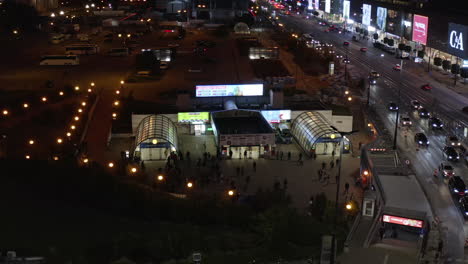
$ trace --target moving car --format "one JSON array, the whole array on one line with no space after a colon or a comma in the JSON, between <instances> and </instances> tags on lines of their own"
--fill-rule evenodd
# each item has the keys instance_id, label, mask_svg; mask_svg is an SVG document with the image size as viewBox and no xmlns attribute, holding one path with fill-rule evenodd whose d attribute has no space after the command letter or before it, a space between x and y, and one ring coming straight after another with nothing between
<instances>
[{"instance_id":1,"label":"moving car","mask_svg":"<svg viewBox=\"0 0 468 264\"><path fill-rule=\"evenodd\" d=\"M424 108L420 108L418 111L419 116L422 118L429 118L430 116L430 115L429 111Z\"/></svg>"},{"instance_id":2,"label":"moving car","mask_svg":"<svg viewBox=\"0 0 468 264\"><path fill-rule=\"evenodd\" d=\"M464 218L468 218L468 197L464 196L465 197L460 198L459 202L460 206L460 208L462 212Z\"/></svg>"},{"instance_id":3,"label":"moving car","mask_svg":"<svg viewBox=\"0 0 468 264\"><path fill-rule=\"evenodd\" d=\"M458 147L461 146L461 143L457 137L452 135L453 136L447 136L446 141L446 146Z\"/></svg>"},{"instance_id":4,"label":"moving car","mask_svg":"<svg viewBox=\"0 0 468 264\"><path fill-rule=\"evenodd\" d=\"M412 124L412 122L409 117L405 116L406 117L401 117L401 122L403 126L411 126Z\"/></svg>"},{"instance_id":5,"label":"moving car","mask_svg":"<svg viewBox=\"0 0 468 264\"><path fill-rule=\"evenodd\" d=\"M393 66L393 69L396 71L401 71L401 65L399 64L395 64L397 65Z\"/></svg>"},{"instance_id":6,"label":"moving car","mask_svg":"<svg viewBox=\"0 0 468 264\"><path fill-rule=\"evenodd\" d=\"M423 133L416 133L414 139L415 137L415 142L420 146L428 146L429 144L429 142L425 134Z\"/></svg>"},{"instance_id":7,"label":"moving car","mask_svg":"<svg viewBox=\"0 0 468 264\"><path fill-rule=\"evenodd\" d=\"M421 86L421 89L427 91L431 90L432 88L429 84L425 84Z\"/></svg>"},{"instance_id":8,"label":"moving car","mask_svg":"<svg viewBox=\"0 0 468 264\"><path fill-rule=\"evenodd\" d=\"M388 109L391 111L396 111L400 108L396 105L396 103L391 102L390 104L389 102Z\"/></svg>"},{"instance_id":9,"label":"moving car","mask_svg":"<svg viewBox=\"0 0 468 264\"><path fill-rule=\"evenodd\" d=\"M457 162L459 159L460 158L458 152L452 147L446 147L448 146L444 147L443 152L445 157L448 161L452 161Z\"/></svg>"},{"instance_id":10,"label":"moving car","mask_svg":"<svg viewBox=\"0 0 468 264\"><path fill-rule=\"evenodd\" d=\"M165 61L161 61L160 64L160 69L163 70L167 70L169 67L169 63Z\"/></svg>"},{"instance_id":11,"label":"moving car","mask_svg":"<svg viewBox=\"0 0 468 264\"><path fill-rule=\"evenodd\" d=\"M370 77L375 78L379 78L380 76L380 74L379 73L375 71L371 71L369 75Z\"/></svg>"},{"instance_id":12,"label":"moving car","mask_svg":"<svg viewBox=\"0 0 468 264\"><path fill-rule=\"evenodd\" d=\"M343 63L348 64L350 64L350 60L345 58L344 60L343 58Z\"/></svg>"},{"instance_id":13,"label":"moving car","mask_svg":"<svg viewBox=\"0 0 468 264\"><path fill-rule=\"evenodd\" d=\"M454 176L454 170L452 166L448 164L441 163L439 169L440 172L444 178L449 178L453 176Z\"/></svg>"},{"instance_id":14,"label":"moving car","mask_svg":"<svg viewBox=\"0 0 468 264\"><path fill-rule=\"evenodd\" d=\"M360 49L361 52L366 52L367 50L367 48L365 47L363 47L361 48Z\"/></svg>"},{"instance_id":15,"label":"moving car","mask_svg":"<svg viewBox=\"0 0 468 264\"><path fill-rule=\"evenodd\" d=\"M411 100L411 102L410 102L413 109L417 110L423 107L418 100Z\"/></svg>"},{"instance_id":16,"label":"moving car","mask_svg":"<svg viewBox=\"0 0 468 264\"><path fill-rule=\"evenodd\" d=\"M444 125L443 124L441 120L439 118L435 117L431 117L430 119L429 117L429 122L428 122L430 127L433 129L442 129Z\"/></svg>"},{"instance_id":17,"label":"moving car","mask_svg":"<svg viewBox=\"0 0 468 264\"><path fill-rule=\"evenodd\" d=\"M463 180L462 180L460 176L454 176L450 178L448 182L448 187L451 193L456 194L462 197L464 197L467 192L468 194L468 190L466 190L466 186Z\"/></svg>"},{"instance_id":18,"label":"moving car","mask_svg":"<svg viewBox=\"0 0 468 264\"><path fill-rule=\"evenodd\" d=\"M374 78L370 78L369 76L369 80L370 84L376 84L377 82L378 81Z\"/></svg>"},{"instance_id":19,"label":"moving car","mask_svg":"<svg viewBox=\"0 0 468 264\"><path fill-rule=\"evenodd\" d=\"M349 46L350 43L346 41L344 43L343 41L343 46Z\"/></svg>"}]
</instances>

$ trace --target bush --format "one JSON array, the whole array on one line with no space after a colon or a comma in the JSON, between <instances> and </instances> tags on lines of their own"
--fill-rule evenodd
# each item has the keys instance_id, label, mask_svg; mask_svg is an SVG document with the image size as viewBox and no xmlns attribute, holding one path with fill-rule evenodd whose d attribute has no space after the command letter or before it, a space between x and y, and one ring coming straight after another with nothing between
<instances>
[{"instance_id":1,"label":"bush","mask_svg":"<svg viewBox=\"0 0 468 264\"><path fill-rule=\"evenodd\" d=\"M442 59L439 57L435 57L434 60L434 65L439 66L439 67L442 66Z\"/></svg>"},{"instance_id":2,"label":"bush","mask_svg":"<svg viewBox=\"0 0 468 264\"><path fill-rule=\"evenodd\" d=\"M447 60L445 60L442 62L442 66L445 71L448 71L449 70L451 66L451 62Z\"/></svg>"}]
</instances>

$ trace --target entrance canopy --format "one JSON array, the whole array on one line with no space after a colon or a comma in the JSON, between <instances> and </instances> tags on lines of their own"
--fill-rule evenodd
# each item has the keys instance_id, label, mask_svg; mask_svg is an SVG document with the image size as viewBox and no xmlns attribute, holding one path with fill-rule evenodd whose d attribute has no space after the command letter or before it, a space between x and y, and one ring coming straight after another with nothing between
<instances>
[{"instance_id":1,"label":"entrance canopy","mask_svg":"<svg viewBox=\"0 0 468 264\"><path fill-rule=\"evenodd\" d=\"M338 142L341 140L341 136L337 130L331 127L331 125L321 113L317 112L304 112L295 118L291 126L291 133L294 137L298 143L304 150L306 153L310 153L311 149L315 149L315 143L328 142Z\"/></svg>"},{"instance_id":2,"label":"entrance canopy","mask_svg":"<svg viewBox=\"0 0 468 264\"><path fill-rule=\"evenodd\" d=\"M178 146L177 133L177 129L174 123L167 117L163 115L149 115L141 120L141 121L137 128L135 140L135 149L139 149L141 147L147 147L151 144L151 147L170 148L172 151L177 150Z\"/></svg>"}]
</instances>

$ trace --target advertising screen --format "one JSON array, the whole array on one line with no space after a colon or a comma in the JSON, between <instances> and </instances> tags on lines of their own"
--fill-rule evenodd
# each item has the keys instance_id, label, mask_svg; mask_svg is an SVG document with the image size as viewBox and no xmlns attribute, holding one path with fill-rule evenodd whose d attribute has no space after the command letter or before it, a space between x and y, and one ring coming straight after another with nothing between
<instances>
[{"instance_id":1,"label":"advertising screen","mask_svg":"<svg viewBox=\"0 0 468 264\"><path fill-rule=\"evenodd\" d=\"M313 8L313 0L308 0L308 10L312 10Z\"/></svg>"},{"instance_id":2,"label":"advertising screen","mask_svg":"<svg viewBox=\"0 0 468 264\"><path fill-rule=\"evenodd\" d=\"M326 0L325 3L325 11L326 13L330 13L331 5L331 0Z\"/></svg>"},{"instance_id":3,"label":"advertising screen","mask_svg":"<svg viewBox=\"0 0 468 264\"><path fill-rule=\"evenodd\" d=\"M315 0L315 9L318 10L319 10L319 0Z\"/></svg>"},{"instance_id":4,"label":"advertising screen","mask_svg":"<svg viewBox=\"0 0 468 264\"><path fill-rule=\"evenodd\" d=\"M426 45L427 41L428 25L428 17L424 16L416 15L414 15L413 22L413 29L412 40L416 42L418 42L424 45Z\"/></svg>"},{"instance_id":5,"label":"advertising screen","mask_svg":"<svg viewBox=\"0 0 468 264\"><path fill-rule=\"evenodd\" d=\"M385 30L387 15L387 8L378 7L377 10L377 23L378 29L383 30Z\"/></svg>"},{"instance_id":6,"label":"advertising screen","mask_svg":"<svg viewBox=\"0 0 468 264\"><path fill-rule=\"evenodd\" d=\"M186 112L182 113L178 113L178 122L186 122L190 123L197 122L202 122L204 123L209 121L209 112Z\"/></svg>"},{"instance_id":7,"label":"advertising screen","mask_svg":"<svg viewBox=\"0 0 468 264\"><path fill-rule=\"evenodd\" d=\"M412 219L400 217L389 215L383 215L383 222L391 223L401 225L413 227L422 228L423 226L423 221L419 220Z\"/></svg>"},{"instance_id":8,"label":"advertising screen","mask_svg":"<svg viewBox=\"0 0 468 264\"><path fill-rule=\"evenodd\" d=\"M343 3L343 16L346 20L347 19L349 18L350 10L350 1L346 0Z\"/></svg>"},{"instance_id":9,"label":"advertising screen","mask_svg":"<svg viewBox=\"0 0 468 264\"><path fill-rule=\"evenodd\" d=\"M448 38L447 43L448 49L448 53L454 55L463 59L468 59L468 43L467 45L468 37L468 27L463 25L453 23L449 23Z\"/></svg>"},{"instance_id":10,"label":"advertising screen","mask_svg":"<svg viewBox=\"0 0 468 264\"><path fill-rule=\"evenodd\" d=\"M365 4L363 4L363 8L362 9L363 11L362 24L365 25L369 26L370 25L371 17L371 5Z\"/></svg>"},{"instance_id":11,"label":"advertising screen","mask_svg":"<svg viewBox=\"0 0 468 264\"><path fill-rule=\"evenodd\" d=\"M262 110L261 112L265 119L270 123L279 123L282 121L290 120L291 118L291 110Z\"/></svg>"},{"instance_id":12,"label":"advertising screen","mask_svg":"<svg viewBox=\"0 0 468 264\"><path fill-rule=\"evenodd\" d=\"M263 96L263 84L235 84L233 85L196 85L196 97L214 97L235 96Z\"/></svg>"}]
</instances>

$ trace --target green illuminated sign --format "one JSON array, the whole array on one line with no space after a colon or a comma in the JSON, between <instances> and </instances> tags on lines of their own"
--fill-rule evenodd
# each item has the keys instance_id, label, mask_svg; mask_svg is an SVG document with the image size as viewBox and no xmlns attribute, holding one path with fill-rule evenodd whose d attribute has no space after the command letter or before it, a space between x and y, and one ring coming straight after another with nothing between
<instances>
[{"instance_id":1,"label":"green illuminated sign","mask_svg":"<svg viewBox=\"0 0 468 264\"><path fill-rule=\"evenodd\" d=\"M178 113L178 122L191 122L189 123L198 122L208 122L209 120L209 112L186 112L184 113Z\"/></svg>"}]
</instances>

